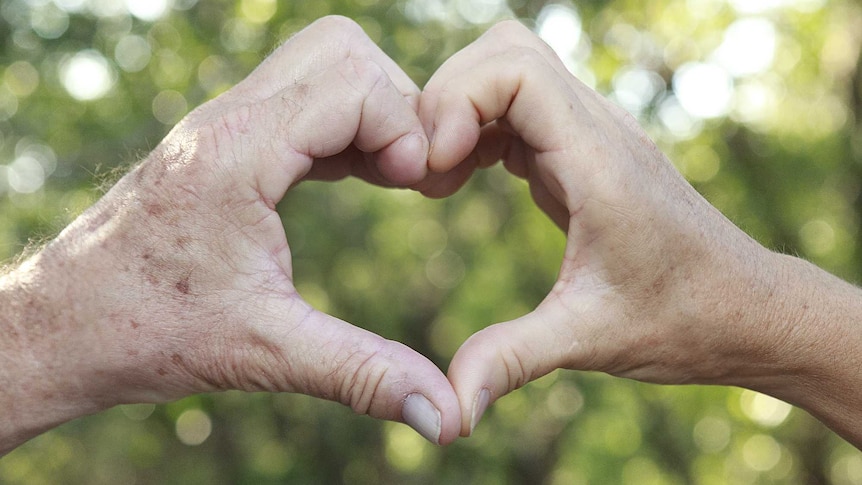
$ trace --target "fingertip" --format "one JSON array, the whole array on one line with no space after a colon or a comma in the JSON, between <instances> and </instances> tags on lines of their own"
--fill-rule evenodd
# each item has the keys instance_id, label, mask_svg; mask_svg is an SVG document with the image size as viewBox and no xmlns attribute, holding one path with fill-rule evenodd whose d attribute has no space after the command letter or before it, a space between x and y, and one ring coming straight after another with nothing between
<instances>
[{"instance_id":1,"label":"fingertip","mask_svg":"<svg viewBox=\"0 0 862 485\"><path fill-rule=\"evenodd\" d=\"M473 117L461 116L457 114L451 115L444 114L435 122L431 136L431 144L428 156L428 168L431 172L440 173L449 172L471 154L479 141L481 129L478 120Z\"/></svg>"},{"instance_id":2,"label":"fingertip","mask_svg":"<svg viewBox=\"0 0 862 485\"><path fill-rule=\"evenodd\" d=\"M491 396L490 391L486 388L482 388L476 396L471 410L469 432L468 436L472 434L488 407L491 401Z\"/></svg>"},{"instance_id":3,"label":"fingertip","mask_svg":"<svg viewBox=\"0 0 862 485\"><path fill-rule=\"evenodd\" d=\"M540 377L561 366L568 346L558 338L563 333L553 330L554 319L544 318L550 315L533 312L518 319L496 324L479 331L466 340L454 355L448 371L448 377L458 397L462 415L461 436L470 436L490 404L499 398L533 380Z\"/></svg>"},{"instance_id":4,"label":"fingertip","mask_svg":"<svg viewBox=\"0 0 862 485\"><path fill-rule=\"evenodd\" d=\"M402 418L406 424L410 426L422 436L432 443L439 445L442 429L442 419L441 412L423 395L419 393L414 393L407 396L402 407Z\"/></svg>"},{"instance_id":5,"label":"fingertip","mask_svg":"<svg viewBox=\"0 0 862 485\"><path fill-rule=\"evenodd\" d=\"M440 389L428 389L410 393L404 400L401 412L402 421L434 445L448 445L455 441L459 435L462 420L460 408L456 395L450 386L448 392Z\"/></svg>"},{"instance_id":6,"label":"fingertip","mask_svg":"<svg viewBox=\"0 0 862 485\"><path fill-rule=\"evenodd\" d=\"M426 161L428 157L429 145L427 137L423 134L417 133L411 133L400 138L395 142L377 153L376 158L378 169L382 175L396 186L405 187L416 184L425 178L428 172Z\"/></svg>"}]
</instances>

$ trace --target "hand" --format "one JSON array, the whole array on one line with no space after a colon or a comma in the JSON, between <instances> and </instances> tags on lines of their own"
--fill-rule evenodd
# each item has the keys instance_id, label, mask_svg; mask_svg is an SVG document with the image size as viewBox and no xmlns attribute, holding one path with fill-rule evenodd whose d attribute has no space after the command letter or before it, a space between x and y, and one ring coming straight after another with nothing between
<instances>
[{"instance_id":1,"label":"hand","mask_svg":"<svg viewBox=\"0 0 862 485\"><path fill-rule=\"evenodd\" d=\"M407 422L434 443L449 443L459 435L460 411L455 393L443 373L429 360L404 345L383 338L313 309L297 294L292 279L290 250L275 205L292 185L307 177L334 179L353 174L384 185L407 185L425 177L428 141L416 113L419 89L352 21L333 17L316 22L275 51L257 70L235 88L189 114L140 165L29 262L2 281L4 289L22 289L9 307L27 323L12 327L14 338L3 345L30 357L0 371L4 389L17 389L3 413L29 426L18 441L65 420L122 403L169 401L199 392L228 390L300 392L340 402L374 417ZM0 424L0 453L13 442Z\"/></svg>"},{"instance_id":2,"label":"hand","mask_svg":"<svg viewBox=\"0 0 862 485\"><path fill-rule=\"evenodd\" d=\"M509 171L527 180L534 200L567 234L567 245L558 281L537 309L522 318L488 327L469 338L456 353L448 375L462 403L462 435L470 434L489 402L557 368L593 370L659 383L752 383L775 367L789 324L763 325L760 319L773 304L770 295L782 280L772 263L775 256L748 237L699 196L652 143L631 116L579 82L541 39L516 22L503 22L447 61L428 82L420 101L420 115L432 144L428 165L433 173L415 187L428 195L443 197L457 190L475 168L491 165L501 158Z\"/></svg>"}]
</instances>

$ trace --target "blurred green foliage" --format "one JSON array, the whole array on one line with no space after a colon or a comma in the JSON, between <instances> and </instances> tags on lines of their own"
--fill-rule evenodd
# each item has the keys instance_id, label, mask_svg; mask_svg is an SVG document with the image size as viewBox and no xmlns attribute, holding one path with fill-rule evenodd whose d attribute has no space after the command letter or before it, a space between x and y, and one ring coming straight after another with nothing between
<instances>
[{"instance_id":1,"label":"blurred green foliage","mask_svg":"<svg viewBox=\"0 0 862 485\"><path fill-rule=\"evenodd\" d=\"M337 13L354 18L421 86L440 63L499 18L516 16L542 34L579 77L632 111L688 179L725 214L767 246L806 257L840 276L856 281L862 270L859 236L862 141L862 7L850 0L587 0L565 3L534 0L331 0L280 2L273 0L3 0L0 11L0 257L13 259L31 242L49 238L97 198L101 186L152 148L189 109L219 94L244 77L275 45L320 16ZM631 484L862 483L862 455L804 413L760 394L738 389L652 386L595 374L556 372L495 403L473 437L443 449L430 446L406 426L359 417L338 405L296 395L226 393L200 396L161 406L126 406L73 422L37 438L0 460L0 484L347 483L618 483ZM563 236L531 203L524 184L491 168L450 199L435 202L405 191L385 191L350 180L333 184L307 183L290 192L280 207L295 259L296 282L301 293L320 309L415 347L444 368L460 343L476 329L529 312L551 286L562 254Z\"/></svg>"}]
</instances>

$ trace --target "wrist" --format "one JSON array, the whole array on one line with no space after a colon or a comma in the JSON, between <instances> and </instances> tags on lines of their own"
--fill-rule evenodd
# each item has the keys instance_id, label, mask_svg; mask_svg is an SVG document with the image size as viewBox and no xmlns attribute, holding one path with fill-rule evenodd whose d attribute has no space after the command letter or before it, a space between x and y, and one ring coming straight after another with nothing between
<instances>
[{"instance_id":1,"label":"wrist","mask_svg":"<svg viewBox=\"0 0 862 485\"><path fill-rule=\"evenodd\" d=\"M0 342L0 406L6 419L0 420L0 456L40 433L72 419L101 411L111 406L105 399L105 393L94 388L98 381L85 367L79 356L83 350L92 355L97 353L95 349L81 349L69 319L76 311L74 301L63 303L68 291L56 282L63 277L50 271L41 255L36 255L18 268L0 278L0 323L4 337Z\"/></svg>"},{"instance_id":2,"label":"wrist","mask_svg":"<svg viewBox=\"0 0 862 485\"><path fill-rule=\"evenodd\" d=\"M802 259L771 252L765 262L759 288L744 292L739 301L744 301L742 317L730 323L747 337L747 345L740 345L743 353L733 360L723 383L747 388L768 394L805 409L841 435L857 444L862 442L862 424L858 418L858 409L862 408L862 394L859 370L862 366L862 340L858 320L862 314L862 291Z\"/></svg>"}]
</instances>

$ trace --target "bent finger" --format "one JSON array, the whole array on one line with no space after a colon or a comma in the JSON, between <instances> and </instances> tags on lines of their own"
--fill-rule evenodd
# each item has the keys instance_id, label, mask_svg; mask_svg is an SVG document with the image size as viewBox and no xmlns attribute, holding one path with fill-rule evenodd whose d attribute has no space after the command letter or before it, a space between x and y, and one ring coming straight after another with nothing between
<instances>
[{"instance_id":1,"label":"bent finger","mask_svg":"<svg viewBox=\"0 0 862 485\"><path fill-rule=\"evenodd\" d=\"M232 152L239 167L271 204L280 200L287 189L306 175L316 160L338 155L353 144L360 151L373 154L371 158L375 169L392 184L405 185L421 180L425 176L428 141L414 110L380 67L373 62L349 59L281 91L262 102L230 109L212 124L218 150Z\"/></svg>"},{"instance_id":2,"label":"bent finger","mask_svg":"<svg viewBox=\"0 0 862 485\"><path fill-rule=\"evenodd\" d=\"M263 100L287 88L299 80L318 73L349 58L372 61L380 66L387 74L395 86L415 109L420 91L416 85L402 69L370 39L359 24L346 17L333 15L324 17L314 22L290 38L277 48L244 80L233 89L238 97Z\"/></svg>"}]
</instances>

